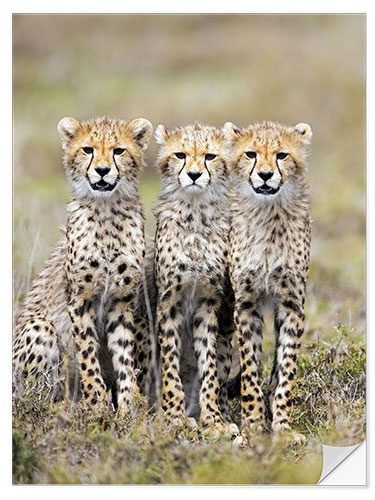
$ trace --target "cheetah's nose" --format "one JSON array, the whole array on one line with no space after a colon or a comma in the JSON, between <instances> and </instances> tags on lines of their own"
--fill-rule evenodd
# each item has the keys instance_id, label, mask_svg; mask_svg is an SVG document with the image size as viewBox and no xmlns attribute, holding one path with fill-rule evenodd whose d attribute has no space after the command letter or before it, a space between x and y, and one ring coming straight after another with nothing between
<instances>
[{"instance_id":1,"label":"cheetah's nose","mask_svg":"<svg viewBox=\"0 0 375 500\"><path fill-rule=\"evenodd\" d=\"M260 171L258 174L261 179L265 182L273 176L273 172L269 171Z\"/></svg>"},{"instance_id":2,"label":"cheetah's nose","mask_svg":"<svg viewBox=\"0 0 375 500\"><path fill-rule=\"evenodd\" d=\"M193 180L194 183L201 175L201 173L199 172L190 172L192 171L188 172L188 176Z\"/></svg>"},{"instance_id":3,"label":"cheetah's nose","mask_svg":"<svg viewBox=\"0 0 375 500\"><path fill-rule=\"evenodd\" d=\"M95 168L96 172L103 177L110 171L110 168L108 167L103 167L99 166Z\"/></svg>"}]
</instances>

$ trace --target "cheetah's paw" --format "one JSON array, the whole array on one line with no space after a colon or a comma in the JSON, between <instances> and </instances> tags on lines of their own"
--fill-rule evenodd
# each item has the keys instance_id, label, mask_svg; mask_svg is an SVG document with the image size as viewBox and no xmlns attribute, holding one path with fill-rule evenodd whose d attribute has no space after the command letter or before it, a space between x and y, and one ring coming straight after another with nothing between
<instances>
[{"instance_id":1,"label":"cheetah's paw","mask_svg":"<svg viewBox=\"0 0 375 500\"><path fill-rule=\"evenodd\" d=\"M246 424L241 427L241 431L233 441L233 448L237 449L242 448L248 448L254 445L256 445L263 435L265 429L263 423L259 422L258 423Z\"/></svg>"},{"instance_id":2,"label":"cheetah's paw","mask_svg":"<svg viewBox=\"0 0 375 500\"><path fill-rule=\"evenodd\" d=\"M190 430L197 430L198 428L198 424L194 417L189 417L187 418L186 419L186 425L189 429Z\"/></svg>"},{"instance_id":3,"label":"cheetah's paw","mask_svg":"<svg viewBox=\"0 0 375 500\"><path fill-rule=\"evenodd\" d=\"M204 427L203 429L203 433L208 436L214 439L218 439L223 436L226 437L233 438L239 434L239 430L236 424L227 422L225 423L221 422L217 422Z\"/></svg>"},{"instance_id":4,"label":"cheetah's paw","mask_svg":"<svg viewBox=\"0 0 375 500\"><path fill-rule=\"evenodd\" d=\"M273 437L274 441L279 442L285 446L288 447L298 448L306 444L307 440L306 436L291 429L276 433Z\"/></svg>"}]
</instances>

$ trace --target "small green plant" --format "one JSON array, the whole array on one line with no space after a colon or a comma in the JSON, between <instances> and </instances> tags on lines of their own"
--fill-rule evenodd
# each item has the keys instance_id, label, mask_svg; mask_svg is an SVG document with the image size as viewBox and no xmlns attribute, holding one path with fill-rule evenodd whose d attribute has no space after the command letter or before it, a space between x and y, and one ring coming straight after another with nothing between
<instances>
[{"instance_id":1,"label":"small green plant","mask_svg":"<svg viewBox=\"0 0 375 500\"><path fill-rule=\"evenodd\" d=\"M29 483L33 482L33 477L37 468L41 466L40 458L39 456L27 435L20 430L14 428L12 435L12 452L13 474L13 482L18 484Z\"/></svg>"}]
</instances>

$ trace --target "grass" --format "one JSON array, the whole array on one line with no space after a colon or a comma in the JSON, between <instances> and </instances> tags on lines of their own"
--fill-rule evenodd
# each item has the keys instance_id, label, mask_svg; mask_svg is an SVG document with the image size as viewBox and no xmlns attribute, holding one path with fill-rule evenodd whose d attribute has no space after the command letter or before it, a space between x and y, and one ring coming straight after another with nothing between
<instances>
[{"instance_id":1,"label":"grass","mask_svg":"<svg viewBox=\"0 0 375 500\"><path fill-rule=\"evenodd\" d=\"M278 447L267 436L251 449L234 450L230 441L211 442L203 434L184 429L179 435L168 432L158 418L146 413L141 400L136 422L121 421L117 417L86 412L66 401L52 405L41 388L13 403L13 482L18 483L50 483L219 484L223 481L234 484L316 482L320 475L321 455L317 442L340 445L353 444L365 439L365 110L364 15L300 15L150 16L14 15L13 108L14 117L13 298L15 315L33 277L42 267L59 236L59 227L65 222L65 204L69 198L69 187L62 171L56 125L62 116L86 117L104 115L129 118L144 116L154 124L178 125L200 120L221 127L226 120L243 125L259 120L270 119L286 123L309 122L314 130L309 175L312 192L313 226L311 264L306 303L306 325L303 340L298 381L294 393L293 424L309 438L308 447L297 450ZM159 191L159 179L154 166L157 146L151 141L139 191L146 214L146 232L152 237L154 230L153 205ZM271 368L273 343L272 318L266 317L264 340L264 385ZM232 401L232 417L238 421L239 401ZM235 350L233 372L239 361Z\"/></svg>"},{"instance_id":2,"label":"grass","mask_svg":"<svg viewBox=\"0 0 375 500\"><path fill-rule=\"evenodd\" d=\"M132 421L92 411L83 411L79 405L72 405L68 400L55 405L38 390L37 398L35 393L14 402L13 449L13 482L19 484L31 483L64 484L315 484L320 477L322 462L320 446L311 439L305 447L298 450L283 447L268 436L258 440L255 446L243 450L236 450L229 439L212 441L200 431L185 428L173 431L167 428L159 417L146 412L144 402L139 400L138 417Z\"/></svg>"},{"instance_id":3,"label":"grass","mask_svg":"<svg viewBox=\"0 0 375 500\"><path fill-rule=\"evenodd\" d=\"M66 399L58 403L52 403L46 387L41 383L13 402L13 482L19 484L39 483L48 484L315 484L319 479L322 468L321 442L336 446L349 446L365 440L365 344L350 342L350 331L343 325L339 326L334 342L307 343L301 356L298 378L293 393L294 405L291 412L291 421L294 428L306 436L308 444L297 448L273 440L271 434L261 436L246 449L236 449L228 437L216 441L205 435L202 429L195 430L187 427L180 429L169 428L159 415L149 410L146 401L139 395L136 400L136 418L121 418L117 415L88 410ZM233 421L239 423L240 401L236 399L231 402L231 414ZM266 392L270 366L265 366L262 388Z\"/></svg>"},{"instance_id":4,"label":"grass","mask_svg":"<svg viewBox=\"0 0 375 500\"><path fill-rule=\"evenodd\" d=\"M306 435L313 435L325 444L333 446L348 446L356 444L364 440L366 435L366 349L363 343L349 343L340 335L339 339L333 345L323 341L319 344L309 344L305 346L305 353L300 358L299 363L300 367L297 382L294 388L294 408L291 415L296 428ZM340 330L346 329L340 324Z\"/></svg>"}]
</instances>

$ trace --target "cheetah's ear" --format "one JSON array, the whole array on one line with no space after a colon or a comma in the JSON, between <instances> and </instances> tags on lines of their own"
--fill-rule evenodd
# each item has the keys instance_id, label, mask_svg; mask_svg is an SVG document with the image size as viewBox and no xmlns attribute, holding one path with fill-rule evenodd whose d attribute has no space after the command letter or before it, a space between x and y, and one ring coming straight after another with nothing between
<instances>
[{"instance_id":1,"label":"cheetah's ear","mask_svg":"<svg viewBox=\"0 0 375 500\"><path fill-rule=\"evenodd\" d=\"M153 131L153 127L151 123L146 119L142 118L138 118L131 121L128 125L132 129L133 135L135 140L142 150L146 150Z\"/></svg>"},{"instance_id":2,"label":"cheetah's ear","mask_svg":"<svg viewBox=\"0 0 375 500\"><path fill-rule=\"evenodd\" d=\"M231 122L227 122L224 124L223 131L224 135L227 141L231 143L235 142L239 137L241 133L241 129L235 125Z\"/></svg>"},{"instance_id":3,"label":"cheetah's ear","mask_svg":"<svg viewBox=\"0 0 375 500\"><path fill-rule=\"evenodd\" d=\"M169 137L168 131L167 130L165 126L161 124L159 124L156 129L155 132L154 136L157 143L160 144L164 144Z\"/></svg>"},{"instance_id":4,"label":"cheetah's ear","mask_svg":"<svg viewBox=\"0 0 375 500\"><path fill-rule=\"evenodd\" d=\"M80 125L80 124L76 119L69 117L65 117L59 121L57 128L63 147L67 146L71 142L75 135Z\"/></svg>"},{"instance_id":5,"label":"cheetah's ear","mask_svg":"<svg viewBox=\"0 0 375 500\"><path fill-rule=\"evenodd\" d=\"M294 128L297 133L299 134L300 138L305 144L309 144L311 140L313 134L310 125L309 125L305 123L298 123Z\"/></svg>"}]
</instances>

